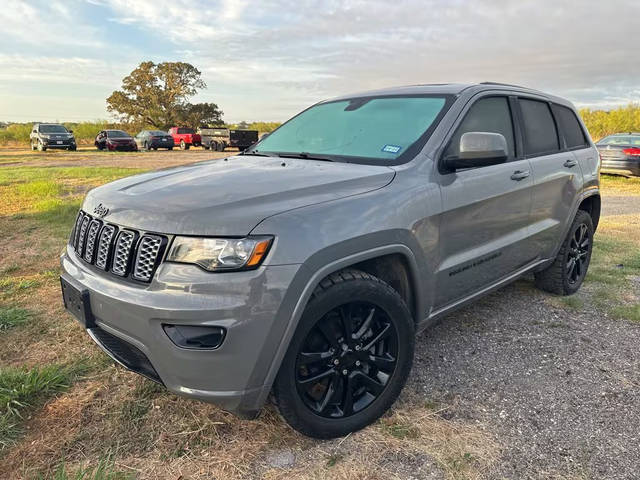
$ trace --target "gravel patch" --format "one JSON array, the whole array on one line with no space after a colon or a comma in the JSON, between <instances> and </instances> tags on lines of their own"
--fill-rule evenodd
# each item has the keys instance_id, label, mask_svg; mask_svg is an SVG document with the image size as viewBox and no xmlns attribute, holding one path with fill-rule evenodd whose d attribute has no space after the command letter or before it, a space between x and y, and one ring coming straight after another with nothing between
<instances>
[{"instance_id":1,"label":"gravel patch","mask_svg":"<svg viewBox=\"0 0 640 480\"><path fill-rule=\"evenodd\" d=\"M502 447L501 458L486 474L487 478L510 479L558 477L624 479L638 478L640 455L640 364L638 357L640 342L640 325L611 319L595 313L566 311L550 305L549 296L533 288L531 280L523 280L447 317L438 325L418 336L413 373L404 394L423 396L426 400L443 402L451 407L446 411L454 418L479 423L498 440Z\"/></svg>"}]
</instances>

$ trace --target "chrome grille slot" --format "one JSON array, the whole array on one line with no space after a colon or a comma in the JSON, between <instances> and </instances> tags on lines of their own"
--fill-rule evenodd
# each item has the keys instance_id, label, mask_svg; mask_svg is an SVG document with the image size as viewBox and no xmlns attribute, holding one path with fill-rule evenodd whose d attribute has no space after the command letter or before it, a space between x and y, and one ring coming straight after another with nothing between
<instances>
[{"instance_id":1,"label":"chrome grille slot","mask_svg":"<svg viewBox=\"0 0 640 480\"><path fill-rule=\"evenodd\" d=\"M91 217L88 215L84 215L81 225L79 235L78 241L76 247L76 253L80 256L82 256L86 239L87 230L90 220L91 222Z\"/></svg>"},{"instance_id":2,"label":"chrome grille slot","mask_svg":"<svg viewBox=\"0 0 640 480\"><path fill-rule=\"evenodd\" d=\"M128 230L122 230L118 236L116 243L114 255L113 259L112 272L119 276L126 276L128 272L129 263L136 235L135 232Z\"/></svg>"},{"instance_id":3,"label":"chrome grille slot","mask_svg":"<svg viewBox=\"0 0 640 480\"><path fill-rule=\"evenodd\" d=\"M74 249L77 248L78 240L79 238L80 228L84 215L84 214L81 210L78 214L70 240L70 242Z\"/></svg>"},{"instance_id":4,"label":"chrome grille slot","mask_svg":"<svg viewBox=\"0 0 640 480\"><path fill-rule=\"evenodd\" d=\"M138 280L147 282L151 279L162 244L162 237L151 235L144 235L139 244L134 265L133 277Z\"/></svg>"},{"instance_id":5,"label":"chrome grille slot","mask_svg":"<svg viewBox=\"0 0 640 480\"><path fill-rule=\"evenodd\" d=\"M98 267L102 269L107 269L107 263L109 259L109 255L111 251L113 239L114 239L116 231L117 231L115 226L107 224L103 228L100 234L95 264Z\"/></svg>"},{"instance_id":6,"label":"chrome grille slot","mask_svg":"<svg viewBox=\"0 0 640 480\"><path fill-rule=\"evenodd\" d=\"M84 254L84 260L89 263L93 263L94 258L95 246L98 235L102 222L98 220L94 219L89 225L88 229L86 242Z\"/></svg>"}]
</instances>

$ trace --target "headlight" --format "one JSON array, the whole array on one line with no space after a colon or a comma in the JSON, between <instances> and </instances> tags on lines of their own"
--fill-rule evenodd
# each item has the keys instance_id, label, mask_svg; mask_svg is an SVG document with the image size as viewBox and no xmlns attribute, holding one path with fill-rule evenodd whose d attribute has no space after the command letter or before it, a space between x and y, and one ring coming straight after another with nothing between
<instances>
[{"instance_id":1,"label":"headlight","mask_svg":"<svg viewBox=\"0 0 640 480\"><path fill-rule=\"evenodd\" d=\"M209 271L217 271L247 269L258 267L264 258L272 242L273 237L249 237L238 239L216 238L204 238L176 236L173 240L171 247L165 261L195 264Z\"/></svg>"}]
</instances>

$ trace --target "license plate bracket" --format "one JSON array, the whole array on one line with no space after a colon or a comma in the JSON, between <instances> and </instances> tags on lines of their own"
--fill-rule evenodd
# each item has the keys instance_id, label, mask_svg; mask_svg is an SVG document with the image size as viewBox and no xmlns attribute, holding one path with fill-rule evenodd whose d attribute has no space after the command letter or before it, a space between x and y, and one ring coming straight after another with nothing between
<instances>
[{"instance_id":1,"label":"license plate bracket","mask_svg":"<svg viewBox=\"0 0 640 480\"><path fill-rule=\"evenodd\" d=\"M79 322L86 328L90 328L95 326L94 318L91 310L88 290L79 290L61 276L60 280L64 305L67 310L74 315Z\"/></svg>"}]
</instances>

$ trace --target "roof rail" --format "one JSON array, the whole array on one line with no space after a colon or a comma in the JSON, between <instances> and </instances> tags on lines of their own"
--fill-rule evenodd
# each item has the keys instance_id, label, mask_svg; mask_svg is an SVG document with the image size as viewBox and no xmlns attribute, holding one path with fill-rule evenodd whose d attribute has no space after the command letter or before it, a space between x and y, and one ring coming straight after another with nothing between
<instances>
[{"instance_id":1,"label":"roof rail","mask_svg":"<svg viewBox=\"0 0 640 480\"><path fill-rule=\"evenodd\" d=\"M478 83L481 85L493 85L504 86L520 88L530 90L536 90L532 88L519 85L504 83L488 81Z\"/></svg>"}]
</instances>

